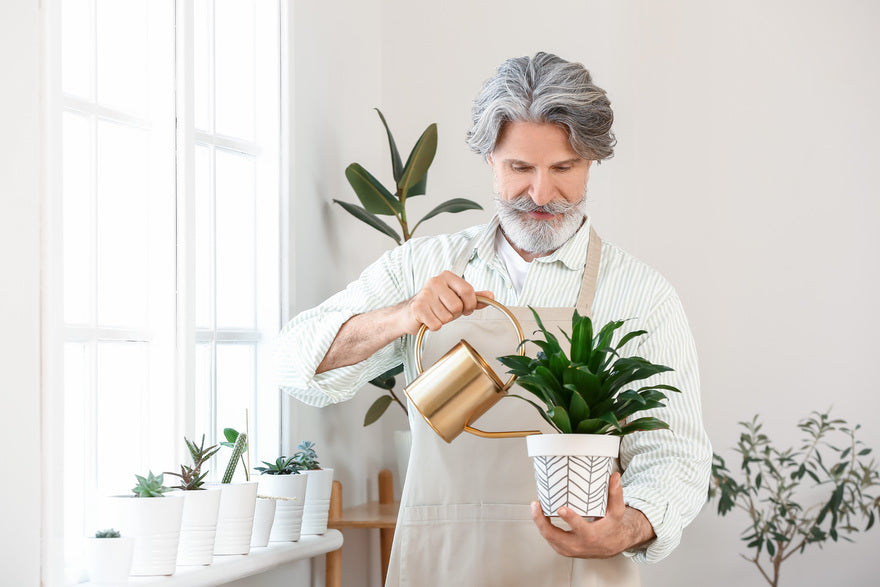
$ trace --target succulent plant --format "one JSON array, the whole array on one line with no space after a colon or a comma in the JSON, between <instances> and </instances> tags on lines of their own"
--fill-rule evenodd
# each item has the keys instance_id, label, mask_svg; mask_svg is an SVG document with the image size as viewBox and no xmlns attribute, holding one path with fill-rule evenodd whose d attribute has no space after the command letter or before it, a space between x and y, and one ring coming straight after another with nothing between
<instances>
[{"instance_id":1,"label":"succulent plant","mask_svg":"<svg viewBox=\"0 0 880 587\"><path fill-rule=\"evenodd\" d=\"M517 355L502 356L497 359L510 369L509 373L517 375L517 384L538 398L544 406L517 395L511 395L531 404L549 424L562 433L605 434L622 436L637 431L668 429L667 423L655 417L646 417L624 422L627 418L640 411L661 407L666 397L663 391L680 392L671 385L657 384L636 388L630 384L673 369L669 367L655 364L641 357L620 357L618 351L628 342L646 334L645 330L629 332L622 337L616 346L611 346L615 331L623 326L623 320L609 322L593 337L593 324L589 317L580 316L576 309L573 314L571 337L563 331L571 346L570 359L563 351L556 336L545 328L537 312L530 308L545 340L530 340L541 349L535 358Z\"/></svg>"},{"instance_id":2,"label":"succulent plant","mask_svg":"<svg viewBox=\"0 0 880 587\"><path fill-rule=\"evenodd\" d=\"M139 475L135 475L138 482L136 486L132 488L132 492L138 497L164 497L164 493L171 491L171 488L164 486L164 475L160 473L157 477L150 471L149 471L148 476L144 477Z\"/></svg>"},{"instance_id":3,"label":"succulent plant","mask_svg":"<svg viewBox=\"0 0 880 587\"><path fill-rule=\"evenodd\" d=\"M202 472L201 467L206 462L218 451L220 447L215 445L205 448L205 435L203 434L200 445L197 445L185 437L184 439L193 461L193 467L184 465L180 465L181 473L165 472L165 474L176 476L181 478L181 483L174 488L185 490L197 490L201 489L208 471Z\"/></svg>"},{"instance_id":4,"label":"succulent plant","mask_svg":"<svg viewBox=\"0 0 880 587\"><path fill-rule=\"evenodd\" d=\"M298 474L302 467L295 461L295 456L290 457L286 457L282 455L276 459L275 464L264 461L262 461L267 467L255 467L255 470L259 471L261 475L283 475Z\"/></svg>"},{"instance_id":5,"label":"succulent plant","mask_svg":"<svg viewBox=\"0 0 880 587\"><path fill-rule=\"evenodd\" d=\"M99 530L95 532L95 538L117 538L121 537L120 531L110 528L112 529Z\"/></svg>"},{"instance_id":6,"label":"succulent plant","mask_svg":"<svg viewBox=\"0 0 880 587\"><path fill-rule=\"evenodd\" d=\"M310 441L302 441L297 447L298 451L293 458L295 462L301 469L308 470L316 470L321 468L318 459L316 451L314 449L314 443Z\"/></svg>"},{"instance_id":7,"label":"succulent plant","mask_svg":"<svg viewBox=\"0 0 880 587\"><path fill-rule=\"evenodd\" d=\"M244 470L246 479L249 480L249 475L248 468L244 460L244 454L247 448L247 434L239 432L231 428L226 428L223 435L228 439L220 444L232 448L232 453L229 461L222 478L221 483L227 484L231 482L235 469L240 461Z\"/></svg>"}]
</instances>

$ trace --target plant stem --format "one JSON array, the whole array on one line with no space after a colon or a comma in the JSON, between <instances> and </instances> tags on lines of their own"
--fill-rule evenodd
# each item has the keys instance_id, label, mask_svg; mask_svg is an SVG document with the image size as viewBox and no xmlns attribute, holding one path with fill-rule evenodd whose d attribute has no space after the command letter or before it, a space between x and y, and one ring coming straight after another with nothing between
<instances>
[{"instance_id":1,"label":"plant stem","mask_svg":"<svg viewBox=\"0 0 880 587\"><path fill-rule=\"evenodd\" d=\"M403 409L404 413L408 416L408 411L405 403L401 401L398 397L394 392L393 389L387 389L387 390L395 402Z\"/></svg>"}]
</instances>

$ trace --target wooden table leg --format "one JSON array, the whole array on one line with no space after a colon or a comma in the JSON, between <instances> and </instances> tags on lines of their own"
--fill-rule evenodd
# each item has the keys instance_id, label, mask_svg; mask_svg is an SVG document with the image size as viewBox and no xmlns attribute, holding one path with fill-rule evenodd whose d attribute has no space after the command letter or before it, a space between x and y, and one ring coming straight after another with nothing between
<instances>
[{"instance_id":1,"label":"wooden table leg","mask_svg":"<svg viewBox=\"0 0 880 587\"><path fill-rule=\"evenodd\" d=\"M335 551L326 553L325 572L325 587L341 587L341 577L342 553L340 548ZM339 520L342 516L342 487L340 481L334 480L332 484L330 503L328 515L329 522Z\"/></svg>"},{"instance_id":2,"label":"wooden table leg","mask_svg":"<svg viewBox=\"0 0 880 587\"><path fill-rule=\"evenodd\" d=\"M382 582L385 583L387 575L395 528L383 528L379 530L380 534L380 546L381 562ZM391 471L387 469L383 469L379 474L379 502L383 504L393 503L394 499L393 486L393 477Z\"/></svg>"}]
</instances>

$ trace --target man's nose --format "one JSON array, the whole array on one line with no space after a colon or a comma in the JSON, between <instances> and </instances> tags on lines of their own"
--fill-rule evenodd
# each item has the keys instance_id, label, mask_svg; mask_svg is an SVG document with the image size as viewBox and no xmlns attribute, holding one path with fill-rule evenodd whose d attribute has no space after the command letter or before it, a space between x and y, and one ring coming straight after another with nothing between
<instances>
[{"instance_id":1,"label":"man's nose","mask_svg":"<svg viewBox=\"0 0 880 587\"><path fill-rule=\"evenodd\" d=\"M530 196L535 204L542 206L550 202L554 199L554 193L555 189L552 184L551 180L546 173L539 171L535 175L533 179L530 192Z\"/></svg>"}]
</instances>

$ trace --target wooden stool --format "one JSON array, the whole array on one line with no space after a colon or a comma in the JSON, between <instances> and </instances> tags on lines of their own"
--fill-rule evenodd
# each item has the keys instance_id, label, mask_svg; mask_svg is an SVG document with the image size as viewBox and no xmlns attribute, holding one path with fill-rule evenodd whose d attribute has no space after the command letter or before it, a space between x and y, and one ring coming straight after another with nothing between
<instances>
[{"instance_id":1,"label":"wooden stool","mask_svg":"<svg viewBox=\"0 0 880 587\"><path fill-rule=\"evenodd\" d=\"M380 546L382 581L384 585L387 573L399 507L399 502L393 499L393 478L390 470L384 469L378 473L379 489L379 500L344 509L342 505L342 486L340 481L334 479L331 494L328 521L328 528L342 529L347 528L378 528L380 533ZM341 549L326 554L326 574L325 583L326 587L341 587Z\"/></svg>"}]
</instances>

